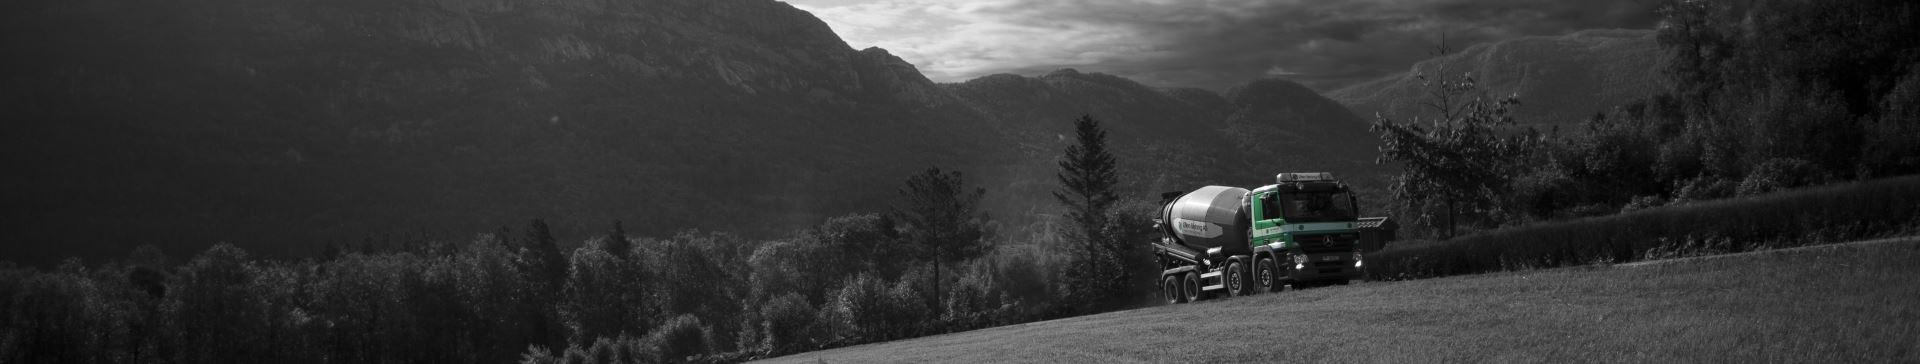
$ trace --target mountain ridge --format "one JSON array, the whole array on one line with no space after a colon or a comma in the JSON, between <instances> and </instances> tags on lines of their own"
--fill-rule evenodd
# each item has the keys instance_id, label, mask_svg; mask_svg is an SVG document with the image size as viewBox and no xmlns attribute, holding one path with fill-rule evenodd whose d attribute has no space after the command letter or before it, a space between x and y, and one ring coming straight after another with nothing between
<instances>
[{"instance_id":1,"label":"mountain ridge","mask_svg":"<svg viewBox=\"0 0 1920 364\"><path fill-rule=\"evenodd\" d=\"M32 0L3 17L16 29L0 39L44 51L1 79L0 116L22 121L20 131L6 135L4 164L21 173L2 181L7 218L26 226L4 252L18 260L47 262L62 256L110 257L150 243L182 255L222 240L274 257L313 254L324 244L469 239L472 233L524 226L528 218L544 217L562 241L579 242L619 220L634 234L659 236L694 228L772 237L845 213L886 211L901 179L931 166L968 172L969 182L990 188L991 206L1014 225L1035 223L1032 218L1005 213L1050 208L1054 166L1074 117L1088 113L1105 122L1134 182L1127 191L1161 192L1209 183L1260 183L1271 177L1277 160L1226 147L1226 98L1200 90L1165 91L1112 75L1063 70L1036 77L1000 75L954 84L932 83L912 65L881 48L851 49L812 15L776 1L358 1L216 0L181 4ZM1278 126L1277 121L1253 117L1241 124ZM1318 102L1272 99L1263 103Z\"/></svg>"},{"instance_id":2,"label":"mountain ridge","mask_svg":"<svg viewBox=\"0 0 1920 364\"><path fill-rule=\"evenodd\" d=\"M1559 36L1533 36L1475 45L1454 53L1417 63L1406 72L1326 92L1326 96L1348 106L1370 123L1377 113L1402 121L1424 113L1418 105L1423 90L1417 75L1444 75L1457 78L1463 73L1471 73L1483 91L1495 96L1515 95L1523 102L1515 115L1524 124L1560 124L1577 123L1592 115L1635 100L1662 88L1658 76L1661 56L1652 30L1592 29Z\"/></svg>"}]
</instances>

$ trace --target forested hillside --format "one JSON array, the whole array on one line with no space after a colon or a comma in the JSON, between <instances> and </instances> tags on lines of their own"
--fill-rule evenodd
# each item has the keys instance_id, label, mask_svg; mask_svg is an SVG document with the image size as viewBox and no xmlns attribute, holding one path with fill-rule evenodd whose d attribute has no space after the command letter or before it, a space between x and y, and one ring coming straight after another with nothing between
<instances>
[{"instance_id":1,"label":"forested hillside","mask_svg":"<svg viewBox=\"0 0 1920 364\"><path fill-rule=\"evenodd\" d=\"M1143 256L1126 249L1149 228L1140 199L1203 184L1257 185L1281 169L1324 168L1367 181L1374 139L1338 105L1287 81L1257 81L1228 93L1158 89L1110 75L1067 70L1039 76L998 75L958 84L934 84L883 49L852 50L808 14L774 1L212 1L181 3L34 0L7 5L5 41L42 51L5 75L0 112L19 126L4 136L6 218L22 228L1 247L0 362L491 362L603 355L658 361L735 359L1035 320L1124 307L1136 301L1129 282L1086 273L1136 271ZM1074 120L1096 121L1117 177L1101 187L1114 197L1085 219L1066 218L1054 197L1063 149L1086 142ZM940 241L966 245L969 254L929 254ZM920 191L932 185L943 191L980 190L971 199ZM941 212L943 230L913 216ZM915 196L945 196L938 205L914 204ZM1106 245L1091 256L1069 246ZM1071 278L1103 287L1060 285Z\"/></svg>"},{"instance_id":2,"label":"forested hillside","mask_svg":"<svg viewBox=\"0 0 1920 364\"><path fill-rule=\"evenodd\" d=\"M28 0L6 6L4 39L33 55L18 58L1 81L0 114L17 125L4 139L6 219L24 227L0 251L16 260L49 266L63 256L110 257L145 243L183 254L223 241L271 258L313 255L330 245L456 239L542 217L570 247L614 219L649 237L698 228L768 238L840 215L886 208L897 180L931 165L960 170L995 190L986 204L1004 217L1040 209L1062 134L1083 113L1109 121L1132 181L1129 197L1209 183L1256 184L1284 165L1357 171L1317 157L1370 150L1371 138L1307 141L1279 151L1251 150L1219 142L1258 127L1290 134L1293 125L1349 117L1329 111L1222 122L1242 108L1325 104L1318 95L1298 94L1203 104L1176 101L1174 94L1221 100L1210 92L1159 90L1113 76L1067 72L1042 77L1000 76L941 86L882 49L852 50L815 17L771 0L515 1L209 1L158 3L117 0ZM992 88L1002 78L1038 80L1042 88Z\"/></svg>"},{"instance_id":3,"label":"forested hillside","mask_svg":"<svg viewBox=\"0 0 1920 364\"><path fill-rule=\"evenodd\" d=\"M1743 4L1710 1L1680 2L1663 7L1667 24L1655 32L1661 63L1630 73L1656 75L1666 86L1600 112L1573 109L1588 114L1575 124L1528 112L1542 106L1532 101L1539 93L1511 94L1497 88L1510 74L1459 71L1425 74L1416 84L1424 94L1407 101L1426 105L1411 114L1380 114L1373 127L1383 140L1382 160L1404 166L1389 185L1398 213L1426 236L1449 237L1455 229L1482 230L1549 220L1606 215L1652 207L1758 195L1785 189L1920 173L1920 95L1920 38L1910 36L1919 26L1920 8L1900 1L1828 2L1782 0Z\"/></svg>"},{"instance_id":4,"label":"forested hillside","mask_svg":"<svg viewBox=\"0 0 1920 364\"><path fill-rule=\"evenodd\" d=\"M1415 64L1408 72L1331 91L1326 95L1352 108L1355 113L1370 120L1376 113L1406 120L1430 111L1420 105L1428 92L1417 76L1473 74L1483 90L1499 95L1517 95L1524 103L1515 114L1529 124L1572 124L1661 90L1659 71L1661 53L1651 30L1588 30L1561 36L1520 38L1476 45Z\"/></svg>"},{"instance_id":5,"label":"forested hillside","mask_svg":"<svg viewBox=\"0 0 1920 364\"><path fill-rule=\"evenodd\" d=\"M318 253L323 243L448 238L544 216L572 241L582 237L581 228L623 218L637 230L658 235L687 227L761 232L818 221L824 213L877 204L879 196L860 193L861 181L894 180L929 163L969 166L1001 162L997 140L968 126L965 111L928 100L934 85L884 51L854 52L806 13L772 1L505 2L463 1L215 1L180 3L90 0L21 2L7 12L8 42L45 51L10 70L4 112L22 128L6 135L6 164L22 172L7 180L8 218L30 226L8 248L64 255L124 250L144 242L189 252L223 240L274 255Z\"/></svg>"}]
</instances>

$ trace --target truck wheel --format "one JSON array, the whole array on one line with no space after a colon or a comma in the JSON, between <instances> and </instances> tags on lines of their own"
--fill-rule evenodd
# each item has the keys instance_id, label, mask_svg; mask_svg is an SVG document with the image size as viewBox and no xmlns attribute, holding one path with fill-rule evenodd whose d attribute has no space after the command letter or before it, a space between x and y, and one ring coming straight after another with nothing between
<instances>
[{"instance_id":1,"label":"truck wheel","mask_svg":"<svg viewBox=\"0 0 1920 364\"><path fill-rule=\"evenodd\" d=\"M1187 301L1183 291L1182 285L1178 277L1172 276L1166 276L1163 281L1163 295L1168 304L1176 304L1188 302Z\"/></svg>"},{"instance_id":2,"label":"truck wheel","mask_svg":"<svg viewBox=\"0 0 1920 364\"><path fill-rule=\"evenodd\" d=\"M1255 278L1259 288L1271 292L1279 292L1285 289L1285 285L1281 281L1273 259L1269 258L1264 258L1259 260L1255 267L1256 271Z\"/></svg>"},{"instance_id":3,"label":"truck wheel","mask_svg":"<svg viewBox=\"0 0 1920 364\"><path fill-rule=\"evenodd\" d=\"M1225 278L1229 296L1245 296L1252 295L1256 290L1252 288L1252 283L1249 276L1245 271L1245 265L1238 261L1232 261L1228 266Z\"/></svg>"},{"instance_id":4,"label":"truck wheel","mask_svg":"<svg viewBox=\"0 0 1920 364\"><path fill-rule=\"evenodd\" d=\"M1188 272L1183 275L1182 282L1183 299L1188 302L1196 302L1202 299L1201 287L1197 273L1193 272Z\"/></svg>"}]
</instances>

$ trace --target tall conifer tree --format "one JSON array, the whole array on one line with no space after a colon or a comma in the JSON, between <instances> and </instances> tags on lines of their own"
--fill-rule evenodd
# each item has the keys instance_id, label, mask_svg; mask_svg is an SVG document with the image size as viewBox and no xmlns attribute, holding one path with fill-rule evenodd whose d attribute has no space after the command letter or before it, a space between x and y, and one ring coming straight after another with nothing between
<instances>
[{"instance_id":1,"label":"tall conifer tree","mask_svg":"<svg viewBox=\"0 0 1920 364\"><path fill-rule=\"evenodd\" d=\"M1069 238L1079 249L1078 260L1067 273L1067 291L1071 301L1076 301L1081 307L1105 305L1124 293L1125 285L1131 278L1129 272L1121 266L1121 257L1114 234L1107 233L1113 222L1111 212L1118 199L1115 187L1118 182L1115 159L1106 148L1106 132L1101 128L1100 123L1088 114L1075 120L1077 144L1066 147L1064 158L1058 162L1061 171L1057 176L1063 189L1052 192L1057 201L1067 208L1067 216L1073 226Z\"/></svg>"}]
</instances>

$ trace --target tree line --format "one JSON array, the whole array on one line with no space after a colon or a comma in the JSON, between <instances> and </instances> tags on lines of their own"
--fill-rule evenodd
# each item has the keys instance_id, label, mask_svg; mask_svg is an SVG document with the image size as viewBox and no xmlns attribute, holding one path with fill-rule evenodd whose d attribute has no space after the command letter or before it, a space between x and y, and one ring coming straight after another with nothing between
<instances>
[{"instance_id":1,"label":"tree line","mask_svg":"<svg viewBox=\"0 0 1920 364\"><path fill-rule=\"evenodd\" d=\"M320 257L298 260L259 260L231 244L218 244L177 264L153 246L140 247L125 258L88 266L73 258L48 271L4 263L0 275L0 361L12 363L73 362L177 363L262 362L724 362L1113 310L1141 302L1151 262L1136 245L1150 233L1149 209L1128 209L1114 187L1120 181L1098 120L1083 116L1075 121L1078 137L1060 162L1058 201L1067 213L1062 246L1035 244L997 235L979 203L986 189L969 185L963 173L933 168L906 178L894 206L885 211L836 217L780 239L762 242L727 233L690 231L666 238L630 237L619 222L574 249L562 249L545 221L533 218L518 234L507 227L463 242L428 241L396 247L334 246Z\"/></svg>"},{"instance_id":2,"label":"tree line","mask_svg":"<svg viewBox=\"0 0 1920 364\"><path fill-rule=\"evenodd\" d=\"M1378 117L1372 128L1384 141L1380 161L1402 167L1390 181L1397 215L1408 221L1413 234L1445 238L1457 235L1456 229L1483 230L1547 220L1594 216L1708 200L1757 195L1790 188L1920 173L1920 36L1920 7L1906 1L1722 0L1670 0L1660 8L1665 20L1655 34L1663 53L1666 90L1584 120L1569 130L1520 128L1511 111L1525 106L1514 96L1495 95L1476 84L1474 75L1445 73L1419 76L1426 88L1425 112L1412 117Z\"/></svg>"}]
</instances>

